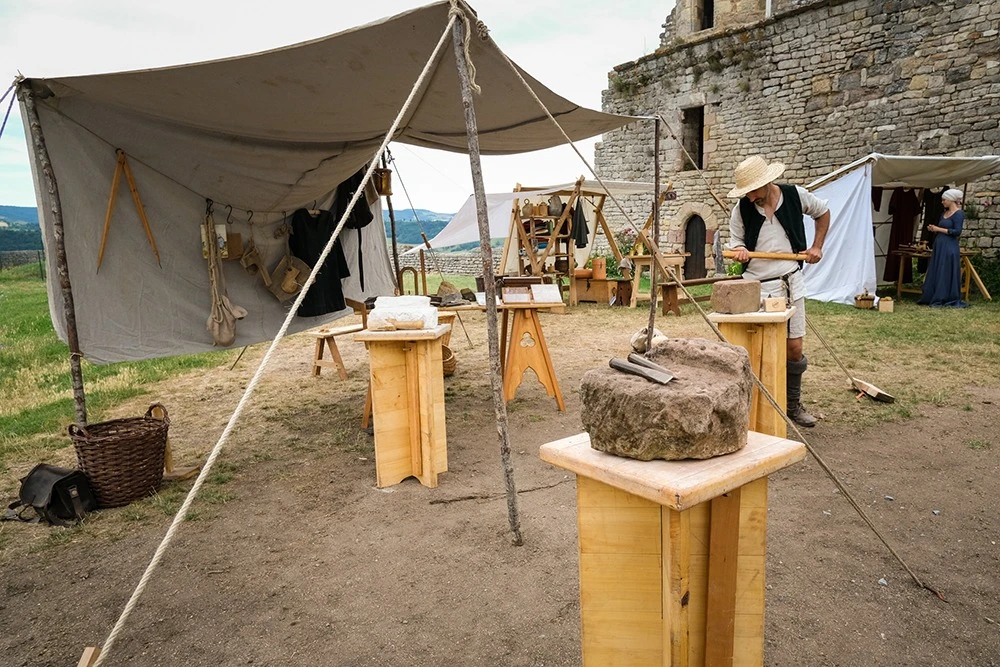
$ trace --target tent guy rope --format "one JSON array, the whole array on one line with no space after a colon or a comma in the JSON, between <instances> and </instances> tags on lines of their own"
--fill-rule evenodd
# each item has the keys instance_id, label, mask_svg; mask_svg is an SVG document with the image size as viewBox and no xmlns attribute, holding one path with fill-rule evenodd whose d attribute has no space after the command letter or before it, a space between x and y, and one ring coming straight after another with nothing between
<instances>
[{"instance_id":1,"label":"tent guy rope","mask_svg":"<svg viewBox=\"0 0 1000 667\"><path fill-rule=\"evenodd\" d=\"M178 529L185 519L198 492L210 474L215 462L229 438L270 361L273 354L328 256L355 206L364 192L364 188L358 188L351 200L290 309L280 329L272 341L217 442L211 451L202 469L173 520L106 641L94 665L99 667L110 653L130 616ZM370 180L378 162L425 81L435 69L456 17L452 15L431 56L426 63L411 91L370 163L362 182Z\"/></svg>"},{"instance_id":2,"label":"tent guy rope","mask_svg":"<svg viewBox=\"0 0 1000 667\"><path fill-rule=\"evenodd\" d=\"M754 383L770 404L793 430L810 454L837 487L866 524L870 528L918 586L932 592L941 600L946 600L939 591L922 581L889 543L831 468L826 463L786 413L783 407L779 406L758 377L753 373ZM640 239L645 236L623 206L611 192L596 171L576 147L559 123L535 93L510 60L506 59L508 64L534 99L563 135L567 142L605 190L631 227L638 232ZM666 272L695 306L703 320L709 325L720 341L728 342L717 326L710 321L706 312L680 280L673 266L663 266ZM659 263L661 258L658 246L647 243L651 252Z\"/></svg>"}]
</instances>

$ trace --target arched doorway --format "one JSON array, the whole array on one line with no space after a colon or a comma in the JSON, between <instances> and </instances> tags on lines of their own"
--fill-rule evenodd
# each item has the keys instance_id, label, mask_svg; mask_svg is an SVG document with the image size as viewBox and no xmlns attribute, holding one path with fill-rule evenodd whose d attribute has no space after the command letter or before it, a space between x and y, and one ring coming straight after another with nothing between
<instances>
[{"instance_id":1,"label":"arched doorway","mask_svg":"<svg viewBox=\"0 0 1000 667\"><path fill-rule=\"evenodd\" d=\"M706 224L700 215L694 215L686 222L685 241L685 252L689 254L684 263L684 279L690 279L704 278L707 274L705 261L706 237Z\"/></svg>"}]
</instances>

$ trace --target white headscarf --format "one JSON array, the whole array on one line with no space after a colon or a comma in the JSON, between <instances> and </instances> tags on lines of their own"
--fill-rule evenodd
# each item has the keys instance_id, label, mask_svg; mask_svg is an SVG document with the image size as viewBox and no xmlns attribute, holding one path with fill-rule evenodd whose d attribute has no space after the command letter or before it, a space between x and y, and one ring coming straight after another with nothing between
<instances>
[{"instance_id":1,"label":"white headscarf","mask_svg":"<svg viewBox=\"0 0 1000 667\"><path fill-rule=\"evenodd\" d=\"M941 195L943 199L952 201L957 202L961 202L963 199L963 193L960 189L950 188Z\"/></svg>"}]
</instances>

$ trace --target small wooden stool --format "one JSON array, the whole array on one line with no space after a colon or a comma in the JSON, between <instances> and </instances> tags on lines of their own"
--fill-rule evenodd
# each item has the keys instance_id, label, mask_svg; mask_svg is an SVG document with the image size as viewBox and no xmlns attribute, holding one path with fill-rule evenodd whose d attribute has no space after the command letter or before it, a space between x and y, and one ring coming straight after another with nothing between
<instances>
[{"instance_id":1,"label":"small wooden stool","mask_svg":"<svg viewBox=\"0 0 1000 667\"><path fill-rule=\"evenodd\" d=\"M312 376L320 376L322 367L335 367L341 379L346 380L348 376L336 343L335 338L339 336L356 333L364 330L364 324L355 324L333 329L322 329L309 333L316 338L314 356L312 368ZM329 349L332 359L324 359L324 345Z\"/></svg>"}]
</instances>

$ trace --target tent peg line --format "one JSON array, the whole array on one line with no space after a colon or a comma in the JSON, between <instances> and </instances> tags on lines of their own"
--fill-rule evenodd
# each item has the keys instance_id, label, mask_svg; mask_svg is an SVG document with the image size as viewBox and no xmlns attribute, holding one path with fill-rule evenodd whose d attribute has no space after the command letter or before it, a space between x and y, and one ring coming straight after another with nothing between
<instances>
[{"instance_id":1,"label":"tent peg line","mask_svg":"<svg viewBox=\"0 0 1000 667\"><path fill-rule=\"evenodd\" d=\"M673 280L697 309L701 317L721 341L728 342L717 326L710 321L706 312L679 278L674 267L667 265L658 247L654 245L636 223L575 145L557 120L547 108L511 61L504 55L507 64L550 120L559 130L568 144L605 190L627 222L638 234L637 238L643 241L666 276ZM933 593L942 601L947 601L939 591L922 581L888 542L839 478L820 456L816 450L806 439L796 424L792 421L755 374L753 374L755 384L763 395L782 418L794 431L814 459L831 479L851 505L918 586Z\"/></svg>"}]
</instances>

